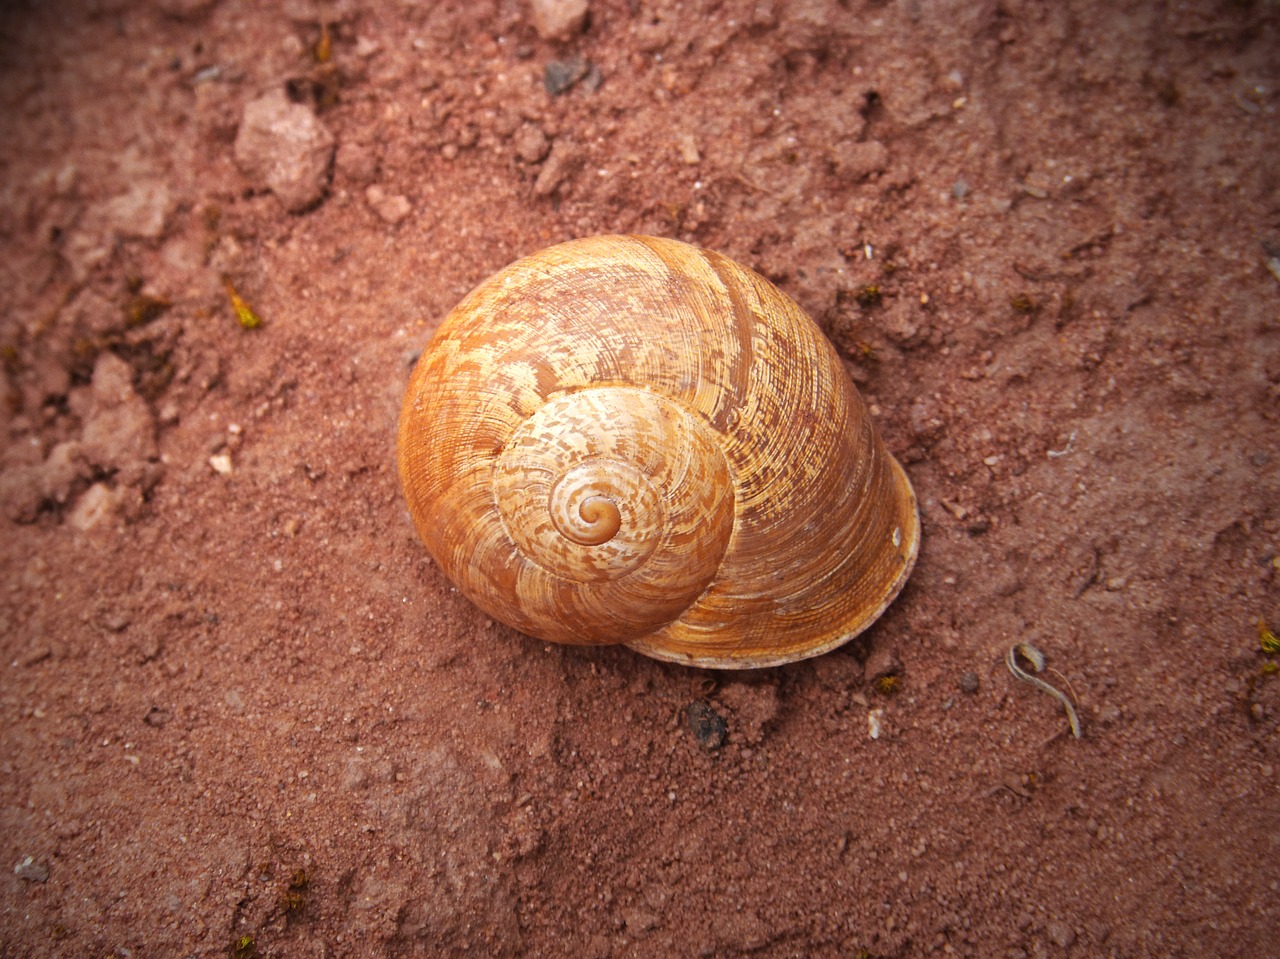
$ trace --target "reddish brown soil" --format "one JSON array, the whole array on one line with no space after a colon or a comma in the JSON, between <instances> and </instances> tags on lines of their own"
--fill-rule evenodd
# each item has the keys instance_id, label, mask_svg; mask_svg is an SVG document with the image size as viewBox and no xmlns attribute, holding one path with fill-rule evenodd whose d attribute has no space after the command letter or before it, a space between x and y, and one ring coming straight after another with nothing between
<instances>
[{"instance_id":1,"label":"reddish brown soil","mask_svg":"<svg viewBox=\"0 0 1280 959\"><path fill-rule=\"evenodd\" d=\"M1257 622L1280 623L1280 268L1279 9L1274 2L810 0L593 0L587 29L558 44L540 39L517 0L421 3L57 0L6 8L0 20L0 352L0 506L0 956L972 956L1265 957L1280 950L1280 677L1268 671ZM921 496L924 548L909 587L868 636L823 658L751 674L683 670L616 649L551 648L490 622L453 591L415 539L396 482L393 433L411 358L460 295L517 256L573 235L626 231L670 235L724 252L775 279L830 333ZM315 112L338 146L323 198L295 214L237 167L234 145L246 103L281 88ZM1054 700L1009 676L1003 655L1017 641L1036 643L1078 696L1085 736L1074 741ZM594 69L559 97L545 90L544 67L580 54ZM720 749L700 744L687 716L701 702L728 723ZM222 274L263 320L254 331L237 325ZM871 682L888 664L899 677L890 695ZM316 62L325 21L333 53Z\"/></svg>"}]
</instances>

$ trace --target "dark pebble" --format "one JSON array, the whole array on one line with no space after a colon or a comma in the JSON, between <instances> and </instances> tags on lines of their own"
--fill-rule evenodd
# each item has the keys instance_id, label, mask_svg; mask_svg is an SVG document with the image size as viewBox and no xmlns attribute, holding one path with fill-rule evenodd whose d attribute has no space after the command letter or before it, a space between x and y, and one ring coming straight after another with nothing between
<instances>
[{"instance_id":1,"label":"dark pebble","mask_svg":"<svg viewBox=\"0 0 1280 959\"><path fill-rule=\"evenodd\" d=\"M991 521L988 517L980 516L968 523L967 530L971 536L976 536L984 534L989 531L991 525Z\"/></svg>"},{"instance_id":2,"label":"dark pebble","mask_svg":"<svg viewBox=\"0 0 1280 959\"><path fill-rule=\"evenodd\" d=\"M566 92L571 88L588 73L590 66L586 60L578 55L567 60L553 61L547 63L544 70L544 87L550 95L557 96Z\"/></svg>"},{"instance_id":3,"label":"dark pebble","mask_svg":"<svg viewBox=\"0 0 1280 959\"><path fill-rule=\"evenodd\" d=\"M977 673L973 672L966 672L961 677L958 684L961 691L967 694L971 694L976 693L979 687L979 679Z\"/></svg>"},{"instance_id":4,"label":"dark pebble","mask_svg":"<svg viewBox=\"0 0 1280 959\"><path fill-rule=\"evenodd\" d=\"M691 702L686 710L688 725L698 743L707 750L716 750L723 745L727 732L726 722L710 705L702 701Z\"/></svg>"}]
</instances>

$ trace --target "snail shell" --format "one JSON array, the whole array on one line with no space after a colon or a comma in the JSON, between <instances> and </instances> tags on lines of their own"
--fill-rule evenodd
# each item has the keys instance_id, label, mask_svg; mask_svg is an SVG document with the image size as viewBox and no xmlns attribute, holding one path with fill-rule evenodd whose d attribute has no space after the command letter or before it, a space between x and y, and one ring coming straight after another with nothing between
<instances>
[{"instance_id":1,"label":"snail shell","mask_svg":"<svg viewBox=\"0 0 1280 959\"><path fill-rule=\"evenodd\" d=\"M676 241L640 236L598 236L564 243L519 260L480 285L449 314L416 364L404 401L398 436L399 471L410 514L428 549L460 591L495 619L544 640L581 644L623 643L649 656L704 667L744 668L774 665L819 654L850 640L878 617L902 588L917 555L919 524L915 496L901 467L884 449L868 413L829 342L796 303L760 276L724 257Z\"/></svg>"}]
</instances>

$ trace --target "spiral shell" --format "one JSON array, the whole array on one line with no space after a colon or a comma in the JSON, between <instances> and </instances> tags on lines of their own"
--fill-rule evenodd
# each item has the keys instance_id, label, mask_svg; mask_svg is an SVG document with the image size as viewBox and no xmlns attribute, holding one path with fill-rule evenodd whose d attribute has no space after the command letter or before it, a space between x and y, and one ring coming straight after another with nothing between
<instances>
[{"instance_id":1,"label":"spiral shell","mask_svg":"<svg viewBox=\"0 0 1280 959\"><path fill-rule=\"evenodd\" d=\"M541 639L578 644L624 643L652 657L706 667L764 667L819 654L851 639L876 619L901 589L914 563L920 535L916 501L904 472L884 448L834 349L796 303L755 273L717 254L667 239L602 235L560 244L514 263L475 289L449 314L416 364L401 413L398 444L401 480L411 515L429 551L462 592L493 617Z\"/></svg>"}]
</instances>

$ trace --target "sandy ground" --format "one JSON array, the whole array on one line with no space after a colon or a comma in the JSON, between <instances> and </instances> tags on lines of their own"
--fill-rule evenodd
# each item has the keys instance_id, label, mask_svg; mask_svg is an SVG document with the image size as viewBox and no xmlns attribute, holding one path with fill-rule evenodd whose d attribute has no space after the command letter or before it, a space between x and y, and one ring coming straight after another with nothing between
<instances>
[{"instance_id":1,"label":"sandy ground","mask_svg":"<svg viewBox=\"0 0 1280 959\"><path fill-rule=\"evenodd\" d=\"M59 0L6 6L0 17L0 437L0 956L968 956L1263 957L1280 955L1280 677L1261 640L1280 625L1280 37L1280 5L1253 2L824 0L591 0L588 20L536 28L525 2L414 3ZM743 673L688 670L617 649L554 648L493 623L454 592L415 537L397 484L394 430L411 362L452 304L500 266L552 242L602 231L668 235L720 251L760 271L797 299L829 335L920 495L924 542L914 578L875 628L839 652L782 668ZM1011 677L1003 659L1015 642L1035 643L1078 700L1084 738L1074 739L1055 700Z\"/></svg>"}]
</instances>

